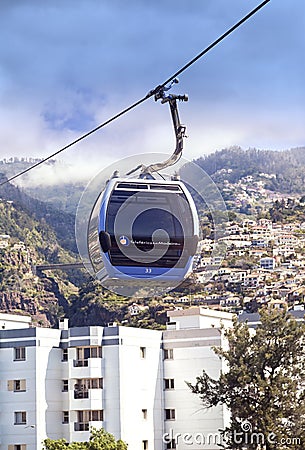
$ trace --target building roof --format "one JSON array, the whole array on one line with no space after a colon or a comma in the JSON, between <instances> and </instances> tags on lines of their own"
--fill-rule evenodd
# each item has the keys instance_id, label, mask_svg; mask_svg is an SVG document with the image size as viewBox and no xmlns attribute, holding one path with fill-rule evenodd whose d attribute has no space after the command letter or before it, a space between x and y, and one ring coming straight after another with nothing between
<instances>
[{"instance_id":1,"label":"building roof","mask_svg":"<svg viewBox=\"0 0 305 450\"><path fill-rule=\"evenodd\" d=\"M232 319L234 315L231 313L226 312L222 311L218 311L213 309L200 307L191 307L191 308L180 310L171 310L167 312L167 316L172 318L175 317L192 316L196 315L197 316L199 315L207 317L213 317L221 319L225 319L232 320Z\"/></svg>"}]
</instances>

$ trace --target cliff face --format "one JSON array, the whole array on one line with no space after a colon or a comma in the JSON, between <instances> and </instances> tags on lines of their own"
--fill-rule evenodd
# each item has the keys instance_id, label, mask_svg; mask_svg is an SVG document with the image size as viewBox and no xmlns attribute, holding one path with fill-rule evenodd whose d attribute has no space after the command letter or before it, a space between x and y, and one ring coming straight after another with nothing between
<instances>
[{"instance_id":1,"label":"cliff face","mask_svg":"<svg viewBox=\"0 0 305 450\"><path fill-rule=\"evenodd\" d=\"M39 278L35 273L36 257L35 252L20 242L13 244L8 243L7 249L1 249L0 293L0 311L24 313L31 315L36 324L44 326L54 326L60 316L64 314L64 310L67 305L67 301L62 293L56 280L50 277Z\"/></svg>"},{"instance_id":2,"label":"cliff face","mask_svg":"<svg viewBox=\"0 0 305 450\"><path fill-rule=\"evenodd\" d=\"M32 316L33 321L36 325L40 325L45 327L54 325L57 318L48 312L49 306L45 310L38 300L33 299L26 296L22 293L18 291L8 291L0 294L0 308L1 312L19 313ZM57 304L57 300L53 297L47 301L52 300L54 304Z\"/></svg>"},{"instance_id":3,"label":"cliff face","mask_svg":"<svg viewBox=\"0 0 305 450\"><path fill-rule=\"evenodd\" d=\"M43 274L39 277L36 273L35 265L47 262L68 262L73 260L73 256L59 245L51 228L46 224L40 222L32 216L19 205L7 200L0 200L0 311L30 314L37 325L48 326L54 326L67 309L69 295L77 293L77 288L70 283L65 274L51 273Z\"/></svg>"}]
</instances>

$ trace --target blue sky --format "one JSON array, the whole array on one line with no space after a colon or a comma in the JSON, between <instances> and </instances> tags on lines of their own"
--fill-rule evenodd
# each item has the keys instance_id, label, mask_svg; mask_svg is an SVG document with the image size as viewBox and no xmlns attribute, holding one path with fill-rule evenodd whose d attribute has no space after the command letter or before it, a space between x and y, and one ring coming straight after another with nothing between
<instances>
[{"instance_id":1,"label":"blue sky","mask_svg":"<svg viewBox=\"0 0 305 450\"><path fill-rule=\"evenodd\" d=\"M25 156L45 157L144 96L151 89L165 80L259 3L252 0L145 0L47 0L0 0L0 157ZM305 0L271 0L263 9L208 54L180 76L180 84L175 86L175 93L188 93L190 101L180 105L180 115L187 128L188 139L186 143L184 157L191 159L231 145L279 150L305 145L305 61ZM66 152L61 159L101 168L114 160L137 153L156 152L170 152L174 146L174 139L168 107L150 99L135 110Z\"/></svg>"}]
</instances>

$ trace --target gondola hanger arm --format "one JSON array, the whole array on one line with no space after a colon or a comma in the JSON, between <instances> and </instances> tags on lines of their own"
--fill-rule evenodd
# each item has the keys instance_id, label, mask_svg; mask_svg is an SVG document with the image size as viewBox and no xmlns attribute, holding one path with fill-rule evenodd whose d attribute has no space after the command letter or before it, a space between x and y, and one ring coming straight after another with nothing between
<instances>
[{"instance_id":1,"label":"gondola hanger arm","mask_svg":"<svg viewBox=\"0 0 305 450\"><path fill-rule=\"evenodd\" d=\"M161 100L162 104L168 103L169 104L176 140L176 146L174 151L170 157L167 160L149 165L149 166L140 165L126 174L129 175L141 169L140 178L152 177L152 173L157 172L173 165L179 160L182 154L183 148L184 139L186 136L186 126L181 123L180 120L178 108L177 101L188 101L188 97L186 94L182 95L170 94L165 93L175 84L179 82L179 81L176 77L168 86L160 87L154 95L155 101Z\"/></svg>"}]
</instances>

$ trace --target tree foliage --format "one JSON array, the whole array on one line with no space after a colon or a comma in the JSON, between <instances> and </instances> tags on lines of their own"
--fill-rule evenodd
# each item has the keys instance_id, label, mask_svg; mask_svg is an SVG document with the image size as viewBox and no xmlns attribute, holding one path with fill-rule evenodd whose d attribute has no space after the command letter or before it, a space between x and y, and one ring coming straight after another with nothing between
<instances>
[{"instance_id":1,"label":"tree foliage","mask_svg":"<svg viewBox=\"0 0 305 450\"><path fill-rule=\"evenodd\" d=\"M304 341L305 323L298 323L287 311L264 309L260 311L261 323L257 326L255 334L246 324L235 320L232 329L224 332L229 344L228 350L216 348L215 351L219 357L223 359L227 367L217 380L212 379L205 371L196 380L195 384L188 383L193 393L198 394L205 408L209 408L221 404L226 405L231 413L231 422L229 427L223 431L226 437L224 448L245 449L255 450L261 448L268 450L281 449L300 450L305 447L305 360ZM259 440L264 443L265 447L259 447Z\"/></svg>"},{"instance_id":2,"label":"tree foliage","mask_svg":"<svg viewBox=\"0 0 305 450\"><path fill-rule=\"evenodd\" d=\"M116 440L114 436L110 433L106 431L102 428L100 429L92 428L90 432L90 437L88 442L75 442L69 443L64 439L53 440L51 439L45 439L43 443L44 445L43 449L46 450L127 450L127 444L120 439Z\"/></svg>"}]
</instances>

